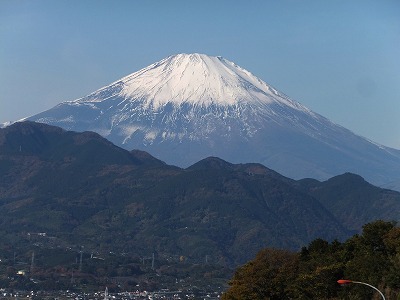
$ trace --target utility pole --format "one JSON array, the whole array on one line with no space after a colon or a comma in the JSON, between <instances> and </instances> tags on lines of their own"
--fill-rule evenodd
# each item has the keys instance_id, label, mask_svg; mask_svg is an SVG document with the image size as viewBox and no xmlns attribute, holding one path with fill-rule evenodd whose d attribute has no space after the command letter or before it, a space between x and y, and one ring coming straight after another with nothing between
<instances>
[{"instance_id":1,"label":"utility pole","mask_svg":"<svg viewBox=\"0 0 400 300\"><path fill-rule=\"evenodd\" d=\"M35 255L34 251L32 252L31 261L30 272L32 276L34 269L34 253Z\"/></svg>"},{"instance_id":2,"label":"utility pole","mask_svg":"<svg viewBox=\"0 0 400 300\"><path fill-rule=\"evenodd\" d=\"M83 250L83 246L81 246L80 253L80 258L79 267L79 271L82 271L82 264L83 252L82 248Z\"/></svg>"}]
</instances>

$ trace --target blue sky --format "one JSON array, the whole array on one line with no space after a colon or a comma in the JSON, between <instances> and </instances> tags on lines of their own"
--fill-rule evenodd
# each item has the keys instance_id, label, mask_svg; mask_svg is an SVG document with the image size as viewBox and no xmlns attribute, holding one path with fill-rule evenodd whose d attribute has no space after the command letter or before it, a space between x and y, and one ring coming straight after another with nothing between
<instances>
[{"instance_id":1,"label":"blue sky","mask_svg":"<svg viewBox=\"0 0 400 300\"><path fill-rule=\"evenodd\" d=\"M172 54L197 52L212 55L220 55L246 69L305 106L356 133L381 144L400 149L400 0L346 0L314 1L310 0L248 1L201 0L197 1L135 0L126 1L78 0L0 0L0 122L15 120L41 112L61 102L78 98Z\"/></svg>"}]
</instances>

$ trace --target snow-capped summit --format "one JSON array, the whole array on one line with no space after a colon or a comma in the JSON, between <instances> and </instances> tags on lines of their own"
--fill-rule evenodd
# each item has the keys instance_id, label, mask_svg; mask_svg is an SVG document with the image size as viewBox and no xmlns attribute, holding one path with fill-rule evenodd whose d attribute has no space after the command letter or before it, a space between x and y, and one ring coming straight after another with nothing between
<instances>
[{"instance_id":1,"label":"snow-capped summit","mask_svg":"<svg viewBox=\"0 0 400 300\"><path fill-rule=\"evenodd\" d=\"M118 90L119 95L131 101L144 100L142 104L154 110L158 110L167 104L180 105L185 103L204 107L212 105L227 106L246 104L263 105L278 101L298 109L307 109L296 102L292 101L246 70L220 56L214 57L196 53L194 54L180 54L171 56L127 76L83 98L76 100L76 102L98 102L106 99L100 95L105 91L112 89Z\"/></svg>"},{"instance_id":2,"label":"snow-capped summit","mask_svg":"<svg viewBox=\"0 0 400 300\"><path fill-rule=\"evenodd\" d=\"M274 101L273 97L279 95L276 91L250 73L231 62L221 57L213 57L202 54L178 54L162 60L161 61L125 77L120 80L123 84L121 94L131 99L137 99L146 98L147 102L145 104L155 109L157 109L168 103L179 105L183 103L188 103L199 106L218 105L224 106L233 105L237 105L244 101L267 103Z\"/></svg>"},{"instance_id":3,"label":"snow-capped summit","mask_svg":"<svg viewBox=\"0 0 400 300\"><path fill-rule=\"evenodd\" d=\"M313 177L321 180L346 172L354 172L377 184L382 184L400 179L400 151L377 145L328 120L281 93L246 70L219 56L215 57L197 53L173 55L118 80L80 99L64 102L49 110L27 119L46 123L77 131L91 130L99 133L124 148L145 150L168 163L184 166L188 166L207 156L217 156L234 163L247 162L259 162L283 174L293 178Z\"/></svg>"}]
</instances>

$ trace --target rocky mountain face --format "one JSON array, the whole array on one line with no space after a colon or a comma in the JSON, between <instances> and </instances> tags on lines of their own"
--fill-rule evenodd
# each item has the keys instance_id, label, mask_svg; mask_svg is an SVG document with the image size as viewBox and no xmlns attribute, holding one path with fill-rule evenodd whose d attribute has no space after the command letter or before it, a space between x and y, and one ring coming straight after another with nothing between
<instances>
[{"instance_id":1,"label":"rocky mountain face","mask_svg":"<svg viewBox=\"0 0 400 300\"><path fill-rule=\"evenodd\" d=\"M329 240L346 238L359 231L364 223L378 219L399 220L398 214L392 213L400 210L400 193L373 187L357 175L345 174L323 182L311 179L296 181L283 176L260 164L233 164L215 157L206 158L185 169L168 165L146 153L138 150L130 152L114 145L99 135L91 132L78 133L43 124L31 122L21 122L0 130L0 233L3 239L13 239L31 233L45 232L49 236L53 237L62 245L83 245L86 251L100 252L109 251L130 252L145 256L152 252L165 258L183 256L194 261L203 261L207 255L209 263L232 265L242 264L255 256L256 252L265 247L273 247L297 250L317 237ZM356 218L346 212L363 212Z\"/></svg>"},{"instance_id":2,"label":"rocky mountain face","mask_svg":"<svg viewBox=\"0 0 400 300\"><path fill-rule=\"evenodd\" d=\"M289 98L246 70L221 57L213 57L201 54L180 54L166 58L77 100L64 102L50 109L26 119L45 123L76 131L95 131L126 150L138 149L144 150L170 164L186 168L201 159L213 155L234 163L260 163L294 179L309 177L322 180L346 172L358 173L371 183L397 188L395 183L400 181L400 151L375 144L330 121Z\"/></svg>"}]
</instances>

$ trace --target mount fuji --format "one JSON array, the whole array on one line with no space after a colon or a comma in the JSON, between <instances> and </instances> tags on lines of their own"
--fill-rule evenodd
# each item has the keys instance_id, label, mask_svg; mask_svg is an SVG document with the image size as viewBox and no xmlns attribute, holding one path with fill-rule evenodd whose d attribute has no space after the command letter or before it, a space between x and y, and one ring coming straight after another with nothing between
<instances>
[{"instance_id":1,"label":"mount fuji","mask_svg":"<svg viewBox=\"0 0 400 300\"><path fill-rule=\"evenodd\" d=\"M308 177L324 180L336 175L348 172L359 174L372 183L380 186L400 181L400 151L377 144L357 135L314 112L275 89L243 68L224 58L195 53L173 55L131 74L80 99L63 102L48 110L25 119L61 127L68 130L97 132L117 145L130 150L135 149L144 150L170 164L186 167L208 156L217 156L233 163L258 162L287 176L296 179Z\"/></svg>"}]
</instances>

